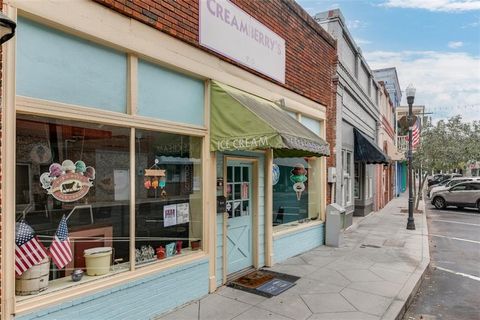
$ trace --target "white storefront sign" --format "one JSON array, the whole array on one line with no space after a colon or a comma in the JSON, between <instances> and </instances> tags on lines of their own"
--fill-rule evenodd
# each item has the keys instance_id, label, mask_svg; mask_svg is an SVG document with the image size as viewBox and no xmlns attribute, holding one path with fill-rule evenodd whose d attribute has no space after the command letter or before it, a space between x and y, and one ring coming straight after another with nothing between
<instances>
[{"instance_id":1,"label":"white storefront sign","mask_svg":"<svg viewBox=\"0 0 480 320\"><path fill-rule=\"evenodd\" d=\"M199 40L201 45L219 53L239 63L251 68L272 78L282 83L285 83L285 40L229 1L223 0L199 0L200 12L199 25Z\"/></svg>"}]
</instances>

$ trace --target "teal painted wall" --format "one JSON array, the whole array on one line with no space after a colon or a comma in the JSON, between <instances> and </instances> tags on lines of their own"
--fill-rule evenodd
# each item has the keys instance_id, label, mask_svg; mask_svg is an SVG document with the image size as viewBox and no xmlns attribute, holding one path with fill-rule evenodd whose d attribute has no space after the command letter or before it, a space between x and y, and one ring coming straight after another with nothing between
<instances>
[{"instance_id":1,"label":"teal painted wall","mask_svg":"<svg viewBox=\"0 0 480 320\"><path fill-rule=\"evenodd\" d=\"M106 319L110 320L117 319L141 320L150 319L159 314L163 313L183 304L208 294L208 282L209 276L208 259L201 259L199 261L174 268L111 288L106 290L28 314L14 317L18 320L40 319L51 320L65 320Z\"/></svg>"},{"instance_id":2,"label":"teal painted wall","mask_svg":"<svg viewBox=\"0 0 480 320\"><path fill-rule=\"evenodd\" d=\"M137 111L139 115L183 123L202 126L204 125L204 82L200 80L191 78L176 72L163 68L159 66L145 61L139 60L138 67L138 109Z\"/></svg>"},{"instance_id":3,"label":"teal painted wall","mask_svg":"<svg viewBox=\"0 0 480 320\"><path fill-rule=\"evenodd\" d=\"M17 41L16 82L18 95L84 106L125 113L126 109L127 61L125 54L70 35L20 17L18 21L16 36Z\"/></svg>"},{"instance_id":4,"label":"teal painted wall","mask_svg":"<svg viewBox=\"0 0 480 320\"><path fill-rule=\"evenodd\" d=\"M257 157L258 159L258 168L259 172L258 179L258 194L259 198L258 217L258 245L257 250L259 257L259 266L264 266L265 262L265 243L264 239L265 235L265 226L264 222L265 210L264 204L265 200L264 187L264 156L257 153L243 152L228 153L227 155ZM216 276L217 286L221 286L223 279L223 214L217 214L217 246L216 269ZM217 177L223 177L223 161L224 153L217 153Z\"/></svg>"},{"instance_id":5,"label":"teal painted wall","mask_svg":"<svg viewBox=\"0 0 480 320\"><path fill-rule=\"evenodd\" d=\"M274 263L279 263L289 258L307 251L324 244L324 228L325 224L321 224L295 232L276 237L274 237L273 245L274 257L273 256Z\"/></svg>"}]
</instances>

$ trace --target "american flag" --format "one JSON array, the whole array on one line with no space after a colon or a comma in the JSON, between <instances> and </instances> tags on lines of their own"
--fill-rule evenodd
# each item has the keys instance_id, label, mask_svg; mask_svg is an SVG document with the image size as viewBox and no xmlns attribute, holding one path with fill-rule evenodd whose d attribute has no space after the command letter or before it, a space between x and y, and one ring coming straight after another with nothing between
<instances>
[{"instance_id":1,"label":"american flag","mask_svg":"<svg viewBox=\"0 0 480 320\"><path fill-rule=\"evenodd\" d=\"M420 128L418 118L417 119L412 129L412 148L414 148L419 144L420 140Z\"/></svg>"},{"instance_id":2,"label":"american flag","mask_svg":"<svg viewBox=\"0 0 480 320\"><path fill-rule=\"evenodd\" d=\"M412 148L414 149L419 144L420 140L420 127L418 119L418 117L415 123L412 128ZM408 141L408 135L406 140Z\"/></svg>"},{"instance_id":3,"label":"american flag","mask_svg":"<svg viewBox=\"0 0 480 320\"><path fill-rule=\"evenodd\" d=\"M35 235L33 230L26 222L22 221L16 224L15 251L15 273L19 276L34 265L38 264L47 257L46 249L41 243Z\"/></svg>"},{"instance_id":4,"label":"american flag","mask_svg":"<svg viewBox=\"0 0 480 320\"><path fill-rule=\"evenodd\" d=\"M58 269L63 269L72 259L72 255L68 233L68 231L65 214L61 220L57 230L53 241L49 249L49 254L52 258L53 262L54 262Z\"/></svg>"}]
</instances>

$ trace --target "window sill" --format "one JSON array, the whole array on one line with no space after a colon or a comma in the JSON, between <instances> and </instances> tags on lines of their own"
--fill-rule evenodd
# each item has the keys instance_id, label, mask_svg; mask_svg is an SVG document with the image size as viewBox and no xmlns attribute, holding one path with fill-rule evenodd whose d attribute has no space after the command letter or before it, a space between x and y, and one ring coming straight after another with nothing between
<instances>
[{"instance_id":1,"label":"window sill","mask_svg":"<svg viewBox=\"0 0 480 320\"><path fill-rule=\"evenodd\" d=\"M274 227L273 232L273 239L279 238L287 234L289 234L301 231L305 229L317 226L324 224L324 221L320 220L310 220L310 221L302 223L295 222L287 224L276 226Z\"/></svg>"},{"instance_id":2,"label":"window sill","mask_svg":"<svg viewBox=\"0 0 480 320\"><path fill-rule=\"evenodd\" d=\"M193 262L202 259L206 257L206 253L202 250L187 252L183 256L168 258L161 261L152 262L145 265L137 266L135 271L124 270L126 271L117 270L103 276L87 276L86 273L80 282L72 282L70 277L50 281L48 289L36 295L28 296L16 296L15 314L17 315L37 311L41 308L45 308L57 304L79 298L86 295L91 295L115 286L121 285L152 274L164 271L177 266Z\"/></svg>"}]
</instances>

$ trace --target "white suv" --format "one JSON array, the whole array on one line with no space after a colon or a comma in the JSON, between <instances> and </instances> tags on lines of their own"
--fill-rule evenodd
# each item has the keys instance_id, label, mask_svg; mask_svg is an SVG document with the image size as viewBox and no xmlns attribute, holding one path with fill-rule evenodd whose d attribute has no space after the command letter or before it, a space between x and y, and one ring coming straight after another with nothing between
<instances>
[{"instance_id":1,"label":"white suv","mask_svg":"<svg viewBox=\"0 0 480 320\"><path fill-rule=\"evenodd\" d=\"M470 207L477 208L480 212L480 182L466 182L458 184L452 187L447 190L440 191L432 198L431 203L438 209L442 209L448 206L455 206L461 209L465 207Z\"/></svg>"},{"instance_id":2,"label":"white suv","mask_svg":"<svg viewBox=\"0 0 480 320\"><path fill-rule=\"evenodd\" d=\"M433 199L438 192L442 191L447 190L451 187L463 182L468 182L472 181L476 182L480 182L480 177L455 177L457 178L452 178L449 182L444 185L438 186L433 187L429 193L430 200L431 199Z\"/></svg>"}]
</instances>

